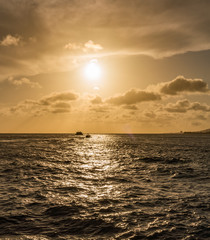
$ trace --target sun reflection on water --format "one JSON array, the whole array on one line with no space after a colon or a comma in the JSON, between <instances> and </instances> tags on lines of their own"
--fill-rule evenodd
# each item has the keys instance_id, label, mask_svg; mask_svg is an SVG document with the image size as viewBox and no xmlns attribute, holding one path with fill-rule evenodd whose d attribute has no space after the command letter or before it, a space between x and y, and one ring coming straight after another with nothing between
<instances>
[{"instance_id":1,"label":"sun reflection on water","mask_svg":"<svg viewBox=\"0 0 210 240\"><path fill-rule=\"evenodd\" d=\"M113 161L112 152L110 149L110 136L100 136L100 140L96 135L91 140L85 143L82 148L79 149L77 153L79 157L78 162L78 166L77 164L78 169L81 173L79 181L79 185L87 191L81 193L80 196L81 197L89 198L89 200L97 200L111 197L115 196L121 193L115 187L113 183L109 181L115 174L116 169L119 167L119 162Z\"/></svg>"}]
</instances>

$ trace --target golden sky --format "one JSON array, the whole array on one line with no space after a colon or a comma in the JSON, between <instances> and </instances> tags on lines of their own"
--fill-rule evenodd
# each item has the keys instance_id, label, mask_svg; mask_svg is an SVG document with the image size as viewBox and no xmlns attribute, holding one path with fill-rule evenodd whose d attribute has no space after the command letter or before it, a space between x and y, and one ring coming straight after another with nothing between
<instances>
[{"instance_id":1,"label":"golden sky","mask_svg":"<svg viewBox=\"0 0 210 240\"><path fill-rule=\"evenodd\" d=\"M155 133L203 130L210 127L210 77L210 29L210 0L204 0L110 0L0 0L0 132L26 132L30 133L71 132L81 131L95 133Z\"/></svg>"}]
</instances>

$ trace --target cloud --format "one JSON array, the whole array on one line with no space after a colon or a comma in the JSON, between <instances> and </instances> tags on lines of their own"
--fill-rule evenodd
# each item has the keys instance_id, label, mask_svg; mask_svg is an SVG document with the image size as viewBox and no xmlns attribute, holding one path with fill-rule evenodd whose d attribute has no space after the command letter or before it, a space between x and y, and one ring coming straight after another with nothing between
<instances>
[{"instance_id":1,"label":"cloud","mask_svg":"<svg viewBox=\"0 0 210 240\"><path fill-rule=\"evenodd\" d=\"M163 82L156 85L150 86L145 90L136 89L132 89L128 91L123 94L117 96L113 96L105 100L105 102L110 104L117 105L124 105L125 108L130 109L137 110L136 104L143 102L154 101L161 100L164 95L177 95L181 93L208 93L209 91L208 84L201 79L188 79L181 76L177 76L174 80L167 82ZM181 101L171 108L169 106L168 111L186 112L186 106L183 104L189 104L188 100L184 100L186 101ZM196 109L202 108L200 105L195 104L191 106L192 110L198 108ZM100 104L100 99L94 99L93 102L99 101Z\"/></svg>"},{"instance_id":2,"label":"cloud","mask_svg":"<svg viewBox=\"0 0 210 240\"><path fill-rule=\"evenodd\" d=\"M0 21L1 25L0 30L0 43L8 47L0 46L1 63L2 61L0 72L5 75L2 78L8 77L7 73L14 75L28 75L37 74L54 70L60 71L69 69L73 56L67 51L62 51L63 46L79 55L83 55L86 53L92 53L100 55L122 55L127 54L134 55L145 54L157 58L169 56L190 51L197 51L210 49L210 33L209 31L210 19L209 11L210 1L202 0L202 4L196 0L178 2L175 5L172 0L158 0L140 1L134 0L131 5L128 0L108 0L94 1L90 0L82 1L65 0L61 1L57 0L50 1L30 0L17 0L15 1L0 1L0 10L1 8ZM16 46L20 47L13 48L7 46ZM20 44L23 38L25 42ZM103 53L99 52L103 49Z\"/></svg>"},{"instance_id":3,"label":"cloud","mask_svg":"<svg viewBox=\"0 0 210 240\"><path fill-rule=\"evenodd\" d=\"M71 43L70 42L64 46L65 49L70 50L77 50L82 48L83 47L79 44L73 43Z\"/></svg>"},{"instance_id":4,"label":"cloud","mask_svg":"<svg viewBox=\"0 0 210 240\"><path fill-rule=\"evenodd\" d=\"M193 102L195 103L192 103L189 109L190 110L199 111L210 112L210 106L205 104L202 104L198 102Z\"/></svg>"},{"instance_id":5,"label":"cloud","mask_svg":"<svg viewBox=\"0 0 210 240\"><path fill-rule=\"evenodd\" d=\"M29 86L32 88L41 88L41 85L37 82L33 82L29 79L25 77L18 79L14 79L13 77L9 77L8 80L8 82L16 86L28 85Z\"/></svg>"},{"instance_id":6,"label":"cloud","mask_svg":"<svg viewBox=\"0 0 210 240\"><path fill-rule=\"evenodd\" d=\"M50 26L54 31L59 30L65 32L68 27L69 34L73 39L77 39L82 36L94 36L94 40L100 42L104 46L112 51L120 51L132 54L146 54L158 58L191 51L198 51L210 48L210 34L208 30L210 21L209 10L210 5L209 1L203 0L201 4L198 0L184 1L179 1L175 4L173 0L156 0L142 1L134 0L131 5L127 0L117 0L113 1L109 0L93 1L89 0L83 1L67 1L56 1L44 3L40 3L40 8L43 15L46 19L51 19ZM71 12L71 18L68 17ZM179 17L176 16L179 12ZM80 33L77 32L80 28ZM62 25L63 29L60 29ZM100 14L95 13L100 12Z\"/></svg>"},{"instance_id":7,"label":"cloud","mask_svg":"<svg viewBox=\"0 0 210 240\"><path fill-rule=\"evenodd\" d=\"M95 52L99 51L103 49L103 47L99 44L94 43L92 40L91 40L87 41L87 42L83 44L79 43L70 43L70 42L64 46L65 49L74 51L76 50L80 50L84 52Z\"/></svg>"},{"instance_id":8,"label":"cloud","mask_svg":"<svg viewBox=\"0 0 210 240\"><path fill-rule=\"evenodd\" d=\"M19 36L15 37L9 34L10 35L6 35L8 36L4 37L2 41L0 41L0 46L7 46L5 47L12 46L16 46L18 45L20 41L20 37Z\"/></svg>"},{"instance_id":9,"label":"cloud","mask_svg":"<svg viewBox=\"0 0 210 240\"><path fill-rule=\"evenodd\" d=\"M60 93L53 93L49 95L44 97L40 100L40 104L45 105L51 105L53 103L61 101L63 102L76 100L78 98L78 94L71 92L62 92Z\"/></svg>"},{"instance_id":10,"label":"cloud","mask_svg":"<svg viewBox=\"0 0 210 240\"><path fill-rule=\"evenodd\" d=\"M94 106L96 107L92 107L88 108L91 110L89 111L93 111L97 113L106 113L111 109L107 106Z\"/></svg>"},{"instance_id":11,"label":"cloud","mask_svg":"<svg viewBox=\"0 0 210 240\"><path fill-rule=\"evenodd\" d=\"M174 95L176 95L180 93L193 93L197 92L201 93L205 93L209 91L208 86L208 84L201 79L188 79L182 76L177 76L175 79L169 82L159 84L161 94Z\"/></svg>"},{"instance_id":12,"label":"cloud","mask_svg":"<svg viewBox=\"0 0 210 240\"><path fill-rule=\"evenodd\" d=\"M166 111L171 112L184 113L188 111L186 110L188 110L190 106L190 102L186 99L184 100L180 100L175 103L176 104L171 103L167 104L167 106L165 108Z\"/></svg>"},{"instance_id":13,"label":"cloud","mask_svg":"<svg viewBox=\"0 0 210 240\"><path fill-rule=\"evenodd\" d=\"M92 104L99 104L103 103L103 102L100 96L95 96L91 101Z\"/></svg>"},{"instance_id":14,"label":"cloud","mask_svg":"<svg viewBox=\"0 0 210 240\"><path fill-rule=\"evenodd\" d=\"M210 112L210 106L208 105L197 102L193 102L193 103L190 102L186 99L182 100L180 100L175 103L176 104L171 103L167 104L167 105L164 109L169 112L181 113L185 113L190 110L195 111Z\"/></svg>"},{"instance_id":15,"label":"cloud","mask_svg":"<svg viewBox=\"0 0 210 240\"><path fill-rule=\"evenodd\" d=\"M55 113L65 113L70 112L71 108L71 105L69 103L65 102L57 102L51 105L51 109L50 112Z\"/></svg>"},{"instance_id":16,"label":"cloud","mask_svg":"<svg viewBox=\"0 0 210 240\"><path fill-rule=\"evenodd\" d=\"M83 50L86 51L90 50L97 51L104 49L103 48L100 44L96 44L92 41L90 40L84 44L84 46Z\"/></svg>"},{"instance_id":17,"label":"cloud","mask_svg":"<svg viewBox=\"0 0 210 240\"><path fill-rule=\"evenodd\" d=\"M203 115L197 115L196 114L195 119L204 121L208 120L206 119L208 118Z\"/></svg>"},{"instance_id":18,"label":"cloud","mask_svg":"<svg viewBox=\"0 0 210 240\"><path fill-rule=\"evenodd\" d=\"M10 107L10 112L12 113L16 113L23 114L23 113L27 114L38 115L42 115L48 113L67 113L71 111L71 108L70 101L74 101L78 99L78 95L76 93L70 92L56 92L58 93L53 93L42 98L38 100L26 100L22 102L11 108Z\"/></svg>"},{"instance_id":19,"label":"cloud","mask_svg":"<svg viewBox=\"0 0 210 240\"><path fill-rule=\"evenodd\" d=\"M0 1L1 17L0 15L1 29L0 33L3 37L8 33L8 28L12 37L16 33L21 33L24 37L38 37L42 44L36 45L34 52L39 48L39 50L48 49L53 45L54 49L58 49L71 39L71 43L84 42L84 36L92 39L81 45L87 49L100 50L104 47L110 51L124 51L128 53L135 54L142 53L156 57L162 57L184 52L189 51L198 51L210 48L210 34L208 29L210 21L209 10L210 5L209 1L202 0L202 5L198 0L185 1L174 4L172 0L158 0L140 1L134 0L131 5L125 0L117 0L113 1L109 0L94 1L90 0L82 1L83 0L71 1L64 0L44 1L34 0L28 1L24 0L8 1ZM54 42L49 40L53 38ZM97 45L95 42L101 42ZM179 12L179 17L176 16Z\"/></svg>"},{"instance_id":20,"label":"cloud","mask_svg":"<svg viewBox=\"0 0 210 240\"><path fill-rule=\"evenodd\" d=\"M157 93L149 92L136 89L131 89L124 94L108 98L106 101L108 103L115 105L130 105L139 103L149 101L154 101L161 100L161 96Z\"/></svg>"},{"instance_id":21,"label":"cloud","mask_svg":"<svg viewBox=\"0 0 210 240\"><path fill-rule=\"evenodd\" d=\"M145 116L149 118L154 119L156 118L156 114L155 113L150 111L151 112L145 112L144 115Z\"/></svg>"},{"instance_id":22,"label":"cloud","mask_svg":"<svg viewBox=\"0 0 210 240\"><path fill-rule=\"evenodd\" d=\"M125 109L132 110L138 110L138 107L135 105L126 105L122 107Z\"/></svg>"},{"instance_id":23,"label":"cloud","mask_svg":"<svg viewBox=\"0 0 210 240\"><path fill-rule=\"evenodd\" d=\"M31 100L26 100L22 102L21 102L14 106L9 109L9 112L13 114L17 114L15 113L21 114L25 113L29 114L33 112L37 109L38 109L39 105L37 101Z\"/></svg>"}]
</instances>

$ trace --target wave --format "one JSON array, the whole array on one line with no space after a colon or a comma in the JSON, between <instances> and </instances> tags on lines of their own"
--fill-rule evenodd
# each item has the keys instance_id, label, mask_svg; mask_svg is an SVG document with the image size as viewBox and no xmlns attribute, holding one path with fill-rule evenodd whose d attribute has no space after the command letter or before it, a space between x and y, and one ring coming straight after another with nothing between
<instances>
[{"instance_id":1,"label":"wave","mask_svg":"<svg viewBox=\"0 0 210 240\"><path fill-rule=\"evenodd\" d=\"M181 158L177 158L173 157L171 158L163 157L142 157L144 158L140 158L137 160L147 163L157 163L172 164L178 164L186 162L186 159L185 161L180 159Z\"/></svg>"},{"instance_id":2,"label":"wave","mask_svg":"<svg viewBox=\"0 0 210 240\"><path fill-rule=\"evenodd\" d=\"M22 138L25 141L19 141L11 135L1 136L0 153L0 194L1 198L0 205L0 239L7 240L14 239L28 240L49 239L67 240L77 239L84 240L145 239L208 239L209 213L209 154L210 144L209 137L199 139L182 136L171 137L167 135L156 136L140 135L131 139L126 136L110 135L103 135L93 136L90 141L79 141L68 135L18 135L18 139Z\"/></svg>"}]
</instances>

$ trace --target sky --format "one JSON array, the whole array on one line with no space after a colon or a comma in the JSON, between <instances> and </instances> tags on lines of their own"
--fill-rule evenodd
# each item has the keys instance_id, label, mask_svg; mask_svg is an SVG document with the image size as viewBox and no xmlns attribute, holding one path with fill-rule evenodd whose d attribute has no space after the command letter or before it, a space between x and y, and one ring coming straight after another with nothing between
<instances>
[{"instance_id":1,"label":"sky","mask_svg":"<svg viewBox=\"0 0 210 240\"><path fill-rule=\"evenodd\" d=\"M79 131L94 133L167 133L185 131L196 131L210 128L210 30L210 0L202 0L96 0L0 0L0 133L72 133Z\"/></svg>"}]
</instances>

